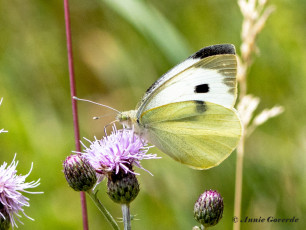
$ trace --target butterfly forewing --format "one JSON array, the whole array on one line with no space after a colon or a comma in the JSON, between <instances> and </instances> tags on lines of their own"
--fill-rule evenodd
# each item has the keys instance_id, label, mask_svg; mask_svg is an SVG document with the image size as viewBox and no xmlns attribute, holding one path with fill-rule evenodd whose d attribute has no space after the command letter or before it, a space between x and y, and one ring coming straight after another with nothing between
<instances>
[{"instance_id":1,"label":"butterfly forewing","mask_svg":"<svg viewBox=\"0 0 306 230\"><path fill-rule=\"evenodd\" d=\"M234 46L230 45L217 45L204 48L188 58L188 59L175 67L155 82L147 91L140 103L137 114L138 117L144 112L153 108L171 103L192 100L198 100L212 102L230 108L234 105L236 97L236 75L237 63Z\"/></svg>"}]
</instances>

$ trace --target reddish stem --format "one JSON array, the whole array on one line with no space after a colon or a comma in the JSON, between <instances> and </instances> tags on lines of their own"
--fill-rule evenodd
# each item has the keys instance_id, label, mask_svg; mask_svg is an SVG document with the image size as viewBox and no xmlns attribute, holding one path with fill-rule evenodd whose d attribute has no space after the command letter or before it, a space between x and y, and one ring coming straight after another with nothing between
<instances>
[{"instance_id":1,"label":"reddish stem","mask_svg":"<svg viewBox=\"0 0 306 230\"><path fill-rule=\"evenodd\" d=\"M65 23L65 24L67 43L68 62L69 74L70 85L71 95L72 109L73 121L74 129L75 141L76 151L80 152L81 150L80 141L79 143L80 137L79 131L78 116L77 105L76 100L73 99L74 96L76 96L76 91L74 74L73 59L72 49L71 30L70 21L69 6L69 2L68 0L64 0ZM88 224L87 209L86 202L86 197L84 192L81 192L80 194L82 210L83 228L83 230L87 230L89 229Z\"/></svg>"}]
</instances>

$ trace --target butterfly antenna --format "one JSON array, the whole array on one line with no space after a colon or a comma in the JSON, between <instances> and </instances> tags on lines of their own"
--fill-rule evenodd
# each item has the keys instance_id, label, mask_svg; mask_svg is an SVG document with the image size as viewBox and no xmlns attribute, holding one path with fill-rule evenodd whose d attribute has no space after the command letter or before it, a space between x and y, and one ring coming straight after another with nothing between
<instances>
[{"instance_id":1,"label":"butterfly antenna","mask_svg":"<svg viewBox=\"0 0 306 230\"><path fill-rule=\"evenodd\" d=\"M104 115L98 116L94 116L93 118L94 120L98 120L99 119L113 114L113 112L109 113L108 113Z\"/></svg>"},{"instance_id":2,"label":"butterfly antenna","mask_svg":"<svg viewBox=\"0 0 306 230\"><path fill-rule=\"evenodd\" d=\"M73 99L81 101L89 102L97 105L101 105L100 106L108 108L117 112L119 113L121 112L109 106L95 102L94 102L90 100L78 98L74 96L73 95Z\"/></svg>"}]
</instances>

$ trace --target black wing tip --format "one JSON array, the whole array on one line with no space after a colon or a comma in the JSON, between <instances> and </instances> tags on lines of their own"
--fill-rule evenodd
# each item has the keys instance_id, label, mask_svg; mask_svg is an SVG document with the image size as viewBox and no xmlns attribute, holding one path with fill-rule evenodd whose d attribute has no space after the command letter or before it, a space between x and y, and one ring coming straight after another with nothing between
<instances>
[{"instance_id":1,"label":"black wing tip","mask_svg":"<svg viewBox=\"0 0 306 230\"><path fill-rule=\"evenodd\" d=\"M199 58L202 59L210 56L226 54L236 54L235 47L234 45L230 44L221 44L217 45L214 45L206 47L203 48L194 54L189 57L195 59Z\"/></svg>"}]
</instances>

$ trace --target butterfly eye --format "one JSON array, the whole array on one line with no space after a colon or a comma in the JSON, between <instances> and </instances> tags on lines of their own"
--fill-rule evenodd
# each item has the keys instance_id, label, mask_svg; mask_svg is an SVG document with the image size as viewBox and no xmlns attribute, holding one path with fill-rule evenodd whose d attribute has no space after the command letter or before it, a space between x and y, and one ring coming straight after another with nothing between
<instances>
[{"instance_id":1,"label":"butterfly eye","mask_svg":"<svg viewBox=\"0 0 306 230\"><path fill-rule=\"evenodd\" d=\"M122 113L118 113L116 117L116 121L117 120L120 122L125 121L129 118L124 114Z\"/></svg>"}]
</instances>

